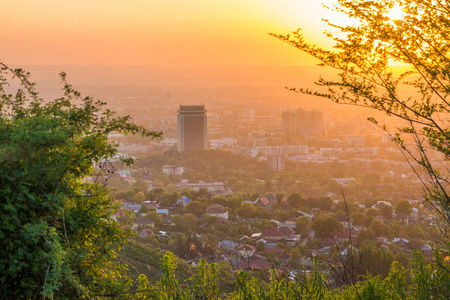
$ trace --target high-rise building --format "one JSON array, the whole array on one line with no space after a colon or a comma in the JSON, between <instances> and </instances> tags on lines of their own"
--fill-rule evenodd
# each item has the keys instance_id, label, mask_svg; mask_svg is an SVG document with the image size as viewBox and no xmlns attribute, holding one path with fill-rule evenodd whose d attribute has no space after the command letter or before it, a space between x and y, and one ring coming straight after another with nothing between
<instances>
[{"instance_id":1,"label":"high-rise building","mask_svg":"<svg viewBox=\"0 0 450 300\"><path fill-rule=\"evenodd\" d=\"M286 163L286 155L267 155L267 164L270 169L276 171L283 171Z\"/></svg>"},{"instance_id":2,"label":"high-rise building","mask_svg":"<svg viewBox=\"0 0 450 300\"><path fill-rule=\"evenodd\" d=\"M293 133L304 135L319 135L323 134L324 130L323 112L320 110L314 110L308 111L300 108L295 110L288 110L283 112L282 114L283 130L286 134Z\"/></svg>"},{"instance_id":3,"label":"high-rise building","mask_svg":"<svg viewBox=\"0 0 450 300\"><path fill-rule=\"evenodd\" d=\"M177 121L177 148L179 152L192 151L207 149L207 117L204 105L180 105L180 109L178 110Z\"/></svg>"}]
</instances>

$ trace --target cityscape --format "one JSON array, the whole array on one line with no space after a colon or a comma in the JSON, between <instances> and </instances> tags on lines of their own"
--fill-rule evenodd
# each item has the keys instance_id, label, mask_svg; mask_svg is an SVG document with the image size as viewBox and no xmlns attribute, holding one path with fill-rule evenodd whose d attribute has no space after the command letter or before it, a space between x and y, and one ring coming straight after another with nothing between
<instances>
[{"instance_id":1,"label":"cityscape","mask_svg":"<svg viewBox=\"0 0 450 300\"><path fill-rule=\"evenodd\" d=\"M0 299L403 299L450 299L450 166L449 35L450 5L444 1L330 0L317 1L228 0L206 1L201 0L108 2L98 0L61 3L27 0L2 4L0 59Z\"/></svg>"}]
</instances>

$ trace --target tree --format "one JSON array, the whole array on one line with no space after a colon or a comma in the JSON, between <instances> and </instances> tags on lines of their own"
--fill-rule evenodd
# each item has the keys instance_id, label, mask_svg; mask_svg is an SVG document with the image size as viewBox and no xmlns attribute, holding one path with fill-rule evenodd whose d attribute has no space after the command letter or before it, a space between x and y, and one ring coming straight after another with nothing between
<instances>
[{"instance_id":1,"label":"tree","mask_svg":"<svg viewBox=\"0 0 450 300\"><path fill-rule=\"evenodd\" d=\"M205 212L205 209L203 205L198 201L191 201L186 205L185 210L186 212L191 213L199 217L203 213Z\"/></svg>"},{"instance_id":2,"label":"tree","mask_svg":"<svg viewBox=\"0 0 450 300\"><path fill-rule=\"evenodd\" d=\"M181 231L182 229L183 220L182 222L182 216L178 215L173 215L172 218L172 222L175 226L176 230Z\"/></svg>"},{"instance_id":3,"label":"tree","mask_svg":"<svg viewBox=\"0 0 450 300\"><path fill-rule=\"evenodd\" d=\"M243 203L239 209L238 208L238 213L240 217L245 219L248 218L254 218L258 211L258 210L253 204L247 203Z\"/></svg>"},{"instance_id":4,"label":"tree","mask_svg":"<svg viewBox=\"0 0 450 300\"><path fill-rule=\"evenodd\" d=\"M372 241L377 237L374 231L370 228L366 228L359 233L357 237L358 243L363 243L363 241Z\"/></svg>"},{"instance_id":5,"label":"tree","mask_svg":"<svg viewBox=\"0 0 450 300\"><path fill-rule=\"evenodd\" d=\"M372 229L377 236L389 236L390 234L390 232L386 225L380 220L378 219L373 219L370 224L369 228Z\"/></svg>"},{"instance_id":6,"label":"tree","mask_svg":"<svg viewBox=\"0 0 450 300\"><path fill-rule=\"evenodd\" d=\"M185 213L181 218L183 231L190 233L194 232L197 228L198 223L198 219L194 214L190 213Z\"/></svg>"},{"instance_id":7,"label":"tree","mask_svg":"<svg viewBox=\"0 0 450 300\"><path fill-rule=\"evenodd\" d=\"M130 122L130 117L115 117L114 113L104 107L105 103L89 97L84 98L67 83L65 74L61 73L64 94L61 98L51 101L41 99L29 79L29 74L20 69L13 70L0 62L0 240L0 284L3 297L10 299L88 297L103 291L114 292L117 288L119 270L114 260L118 249L127 236L118 223L111 219L112 214L119 208L99 180L107 180L114 169L107 159L117 154L116 145L108 142L107 135L112 132L136 133L153 137L159 135ZM22 85L15 95L7 94L4 89L7 73L16 76ZM86 180L90 176L94 181ZM133 162L126 158L127 163Z\"/></svg>"},{"instance_id":8,"label":"tree","mask_svg":"<svg viewBox=\"0 0 450 300\"><path fill-rule=\"evenodd\" d=\"M371 207L367 209L366 208L365 215L368 217L372 217L374 218L378 216L379 211L376 209L372 207Z\"/></svg>"},{"instance_id":9,"label":"tree","mask_svg":"<svg viewBox=\"0 0 450 300\"><path fill-rule=\"evenodd\" d=\"M333 205L334 204L332 199L329 197L321 197L318 202L318 204L319 208L323 211L330 211Z\"/></svg>"},{"instance_id":10,"label":"tree","mask_svg":"<svg viewBox=\"0 0 450 300\"><path fill-rule=\"evenodd\" d=\"M394 260L394 255L390 250L380 247L378 247L370 243L366 243L359 249L361 258L360 265L360 274L363 275L370 274L374 276L381 274L385 278L389 273L391 265Z\"/></svg>"},{"instance_id":11,"label":"tree","mask_svg":"<svg viewBox=\"0 0 450 300\"><path fill-rule=\"evenodd\" d=\"M313 222L312 227L315 231L318 236L321 237L330 237L332 233L339 232L343 230L343 225L336 220L337 219L330 215L326 216L321 216L316 220Z\"/></svg>"},{"instance_id":12,"label":"tree","mask_svg":"<svg viewBox=\"0 0 450 300\"><path fill-rule=\"evenodd\" d=\"M365 222L366 218L365 215L359 212L356 212L351 215L351 219L353 220L353 225L358 226L363 226Z\"/></svg>"},{"instance_id":13,"label":"tree","mask_svg":"<svg viewBox=\"0 0 450 300\"><path fill-rule=\"evenodd\" d=\"M275 194L277 195L276 196L277 204L281 206L283 198L284 198L284 193L280 192Z\"/></svg>"},{"instance_id":14,"label":"tree","mask_svg":"<svg viewBox=\"0 0 450 300\"><path fill-rule=\"evenodd\" d=\"M335 10L346 15L355 21L355 25L330 25L341 33L327 34L335 43L335 51L323 49L307 43L299 30L289 35L272 35L319 59L323 66L329 66L339 71L337 80L328 80L321 78L317 81L318 91L313 91L306 89L291 89L299 92L328 98L334 102L361 106L384 112L388 115L397 117L404 122L393 132L386 124L381 124L374 118L368 119L387 132L405 156L423 184L425 196L435 208L446 225L450 224L450 196L446 189L450 180L448 168L439 160L431 160L430 153L434 151L441 154L447 161L450 157L450 125L447 117L450 112L449 92L450 86L450 79L448 75L450 68L450 45L447 40L450 33L450 2L434 0L339 0ZM408 67L407 72L394 72L392 66L394 61ZM393 9L400 9L403 16L394 17L390 14ZM406 138L415 142L411 145L405 142Z\"/></svg>"},{"instance_id":15,"label":"tree","mask_svg":"<svg viewBox=\"0 0 450 300\"><path fill-rule=\"evenodd\" d=\"M395 209L395 213L398 214L404 214L409 216L411 214L412 210L410 205L408 201L407 200L403 200L398 203Z\"/></svg>"},{"instance_id":16,"label":"tree","mask_svg":"<svg viewBox=\"0 0 450 300\"><path fill-rule=\"evenodd\" d=\"M392 217L393 210L392 206L388 205L381 205L383 206L379 207L379 210L382 216L387 219L391 219Z\"/></svg>"},{"instance_id":17,"label":"tree","mask_svg":"<svg viewBox=\"0 0 450 300\"><path fill-rule=\"evenodd\" d=\"M163 219L161 215L155 211L151 211L144 217L147 219L154 222L156 227L162 225L163 221Z\"/></svg>"},{"instance_id":18,"label":"tree","mask_svg":"<svg viewBox=\"0 0 450 300\"><path fill-rule=\"evenodd\" d=\"M296 226L296 233L301 234L302 237L306 237L307 236L310 225L310 222L308 218L306 217L301 217L297 219L295 224Z\"/></svg>"},{"instance_id":19,"label":"tree","mask_svg":"<svg viewBox=\"0 0 450 300\"><path fill-rule=\"evenodd\" d=\"M145 196L143 192L138 192L138 193L134 195L133 200L137 203L143 203L145 199Z\"/></svg>"},{"instance_id":20,"label":"tree","mask_svg":"<svg viewBox=\"0 0 450 300\"><path fill-rule=\"evenodd\" d=\"M261 252L265 250L265 243L262 241L258 241L256 245L256 251Z\"/></svg>"},{"instance_id":21,"label":"tree","mask_svg":"<svg viewBox=\"0 0 450 300\"><path fill-rule=\"evenodd\" d=\"M295 192L288 196L287 200L290 206L294 208L298 208L302 199L301 193Z\"/></svg>"}]
</instances>

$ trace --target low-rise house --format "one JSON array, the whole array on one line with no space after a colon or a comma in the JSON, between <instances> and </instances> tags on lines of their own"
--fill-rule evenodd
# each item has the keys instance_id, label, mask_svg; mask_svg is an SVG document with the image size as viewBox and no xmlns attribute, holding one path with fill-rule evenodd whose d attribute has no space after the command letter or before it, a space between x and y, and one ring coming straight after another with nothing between
<instances>
[{"instance_id":1,"label":"low-rise house","mask_svg":"<svg viewBox=\"0 0 450 300\"><path fill-rule=\"evenodd\" d=\"M186 169L185 167L172 165L165 165L164 167L163 165L162 172L163 172L168 175L174 175L181 176L184 172Z\"/></svg>"},{"instance_id":2,"label":"low-rise house","mask_svg":"<svg viewBox=\"0 0 450 300\"><path fill-rule=\"evenodd\" d=\"M282 255L286 254L286 250L281 248L269 248L265 249L265 252L269 252L276 253L280 255Z\"/></svg>"},{"instance_id":3,"label":"low-rise house","mask_svg":"<svg viewBox=\"0 0 450 300\"><path fill-rule=\"evenodd\" d=\"M156 210L159 206L157 202L155 201L144 201L144 205L150 210Z\"/></svg>"},{"instance_id":4,"label":"low-rise house","mask_svg":"<svg viewBox=\"0 0 450 300\"><path fill-rule=\"evenodd\" d=\"M337 241L337 242L342 243L351 239L356 239L356 236L353 234L349 235L351 234L347 231L340 231L342 232L337 232L333 234L334 239L338 240Z\"/></svg>"},{"instance_id":5,"label":"low-rise house","mask_svg":"<svg viewBox=\"0 0 450 300\"><path fill-rule=\"evenodd\" d=\"M129 183L135 183L136 181L136 179L134 177L130 176L124 176L120 178L122 178L122 179Z\"/></svg>"},{"instance_id":6,"label":"low-rise house","mask_svg":"<svg viewBox=\"0 0 450 300\"><path fill-rule=\"evenodd\" d=\"M315 257L321 255L326 255L330 254L330 249L332 248L328 246L327 247L323 247L319 249L310 249L310 252L313 257Z\"/></svg>"},{"instance_id":7,"label":"low-rise house","mask_svg":"<svg viewBox=\"0 0 450 300\"><path fill-rule=\"evenodd\" d=\"M299 218L295 217L291 217L284 222L278 222L277 225L278 228L283 227L288 227L294 230L295 230L296 226L296 220Z\"/></svg>"},{"instance_id":8,"label":"low-rise house","mask_svg":"<svg viewBox=\"0 0 450 300\"><path fill-rule=\"evenodd\" d=\"M265 196L265 198L269 200L272 205L278 204L277 203L277 198L275 194L271 193Z\"/></svg>"},{"instance_id":9,"label":"low-rise house","mask_svg":"<svg viewBox=\"0 0 450 300\"><path fill-rule=\"evenodd\" d=\"M151 235L153 235L153 231L151 229L147 228L142 230L141 229L138 233L138 236L142 238L147 237Z\"/></svg>"},{"instance_id":10,"label":"low-rise house","mask_svg":"<svg viewBox=\"0 0 450 300\"><path fill-rule=\"evenodd\" d=\"M421 249L420 247L420 251L426 255L431 255L432 253L432 248L427 244L425 244Z\"/></svg>"},{"instance_id":11,"label":"low-rise house","mask_svg":"<svg viewBox=\"0 0 450 300\"><path fill-rule=\"evenodd\" d=\"M139 212L142 207L142 205L140 204L132 204L124 202L123 204L123 208L126 209L128 209L136 213Z\"/></svg>"},{"instance_id":12,"label":"low-rise house","mask_svg":"<svg viewBox=\"0 0 450 300\"><path fill-rule=\"evenodd\" d=\"M240 261L237 266L237 270L257 271L263 270L264 269L268 269L272 268L272 264L266 261Z\"/></svg>"},{"instance_id":13,"label":"low-rise house","mask_svg":"<svg viewBox=\"0 0 450 300\"><path fill-rule=\"evenodd\" d=\"M238 243L242 243L241 244L245 242L249 239L251 238L246 235L245 235L243 236L237 240L240 242Z\"/></svg>"},{"instance_id":14,"label":"low-rise house","mask_svg":"<svg viewBox=\"0 0 450 300\"><path fill-rule=\"evenodd\" d=\"M393 241L392 239L392 243L396 244L401 247L406 247L407 245L408 247L409 241L403 238L396 237L396 239L395 237Z\"/></svg>"},{"instance_id":15,"label":"low-rise house","mask_svg":"<svg viewBox=\"0 0 450 300\"><path fill-rule=\"evenodd\" d=\"M383 245L388 245L389 243L389 241L387 237L383 236L380 236L376 238L377 241Z\"/></svg>"},{"instance_id":16,"label":"low-rise house","mask_svg":"<svg viewBox=\"0 0 450 300\"><path fill-rule=\"evenodd\" d=\"M289 238L295 238L295 231L288 227L282 227L278 228L268 228L262 232L260 237L264 239L269 243L276 243L284 239Z\"/></svg>"},{"instance_id":17,"label":"low-rise house","mask_svg":"<svg viewBox=\"0 0 450 300\"><path fill-rule=\"evenodd\" d=\"M223 240L218 243L218 248L221 249L234 250L238 244L236 242L229 240Z\"/></svg>"},{"instance_id":18,"label":"low-rise house","mask_svg":"<svg viewBox=\"0 0 450 300\"><path fill-rule=\"evenodd\" d=\"M267 261L267 258L261 255L259 255L255 253L253 255L248 258L248 260L254 262L263 261Z\"/></svg>"},{"instance_id":19,"label":"low-rise house","mask_svg":"<svg viewBox=\"0 0 450 300\"><path fill-rule=\"evenodd\" d=\"M261 237L269 242L276 241L280 241L285 237L284 234L279 231L278 228L268 228L261 233Z\"/></svg>"},{"instance_id":20,"label":"low-rise house","mask_svg":"<svg viewBox=\"0 0 450 300\"><path fill-rule=\"evenodd\" d=\"M285 226L288 227L292 228L292 225L294 229L296 225L296 221L299 219L296 217L292 217L287 219L286 219L285 223L289 226Z\"/></svg>"},{"instance_id":21,"label":"low-rise house","mask_svg":"<svg viewBox=\"0 0 450 300\"><path fill-rule=\"evenodd\" d=\"M294 238L295 236L295 232L292 228L288 227L279 227L278 230L282 233L283 233L285 238Z\"/></svg>"},{"instance_id":22,"label":"low-rise house","mask_svg":"<svg viewBox=\"0 0 450 300\"><path fill-rule=\"evenodd\" d=\"M209 191L213 191L219 194L223 193L226 190L224 182L216 182L208 183L201 181L197 183L188 183L187 181L183 180L178 184L178 188L180 189L184 189L186 188L198 191L202 188L205 188Z\"/></svg>"},{"instance_id":23,"label":"low-rise house","mask_svg":"<svg viewBox=\"0 0 450 300\"><path fill-rule=\"evenodd\" d=\"M256 249L255 247L247 244L246 244L239 246L236 250L239 254L239 255L245 258L249 258L250 257L255 253Z\"/></svg>"},{"instance_id":24,"label":"low-rise house","mask_svg":"<svg viewBox=\"0 0 450 300\"><path fill-rule=\"evenodd\" d=\"M164 216L168 216L169 214L169 210L167 209L156 209L156 212L161 215Z\"/></svg>"},{"instance_id":25,"label":"low-rise house","mask_svg":"<svg viewBox=\"0 0 450 300\"><path fill-rule=\"evenodd\" d=\"M335 180L338 184L342 186L346 186L351 182L352 182L357 180L354 178L331 178L331 180ZM321 151L322 153L322 148Z\"/></svg>"},{"instance_id":26,"label":"low-rise house","mask_svg":"<svg viewBox=\"0 0 450 300\"><path fill-rule=\"evenodd\" d=\"M209 216L214 216L218 218L222 218L226 220L228 220L228 212L223 205L217 204L212 204L206 207L206 214L211 215Z\"/></svg>"},{"instance_id":27,"label":"low-rise house","mask_svg":"<svg viewBox=\"0 0 450 300\"><path fill-rule=\"evenodd\" d=\"M117 172L121 178L122 177L131 176L131 171L123 169L124 170L121 170L117 171Z\"/></svg>"},{"instance_id":28,"label":"low-rise house","mask_svg":"<svg viewBox=\"0 0 450 300\"><path fill-rule=\"evenodd\" d=\"M144 218L137 218L139 219L135 220L132 226L132 229L136 229L140 226L145 226L154 227L154 222Z\"/></svg>"},{"instance_id":29,"label":"low-rise house","mask_svg":"<svg viewBox=\"0 0 450 300\"><path fill-rule=\"evenodd\" d=\"M402 224L404 225L408 225L409 223L409 217L406 215L402 213L397 215L393 218Z\"/></svg>"},{"instance_id":30,"label":"low-rise house","mask_svg":"<svg viewBox=\"0 0 450 300\"><path fill-rule=\"evenodd\" d=\"M191 199L184 195L185 196L180 197L177 201L177 205L184 207L190 202L192 201Z\"/></svg>"},{"instance_id":31,"label":"low-rise house","mask_svg":"<svg viewBox=\"0 0 450 300\"><path fill-rule=\"evenodd\" d=\"M266 209L270 210L272 209L272 205L273 205L270 200L264 197L262 198L258 198L256 201L257 204L262 207Z\"/></svg>"},{"instance_id":32,"label":"low-rise house","mask_svg":"<svg viewBox=\"0 0 450 300\"><path fill-rule=\"evenodd\" d=\"M387 201L380 201L382 200L378 201L377 200L376 204L373 205L374 208L378 208L384 206L389 206L393 207L392 206L391 202Z\"/></svg>"},{"instance_id":33,"label":"low-rise house","mask_svg":"<svg viewBox=\"0 0 450 300\"><path fill-rule=\"evenodd\" d=\"M261 238L261 233L253 233L251 237L253 240L260 240Z\"/></svg>"},{"instance_id":34,"label":"low-rise house","mask_svg":"<svg viewBox=\"0 0 450 300\"><path fill-rule=\"evenodd\" d=\"M338 216L337 217L337 221L342 224L344 228L348 229L351 225L351 219L346 216L340 215Z\"/></svg>"},{"instance_id":35,"label":"low-rise house","mask_svg":"<svg viewBox=\"0 0 450 300\"><path fill-rule=\"evenodd\" d=\"M314 214L312 213L307 213L299 210L298 212L301 216L306 217L310 219L313 219L314 218Z\"/></svg>"},{"instance_id":36,"label":"low-rise house","mask_svg":"<svg viewBox=\"0 0 450 300\"><path fill-rule=\"evenodd\" d=\"M211 263L212 261L210 257L205 256L201 254L199 254L194 258L186 261L187 264L189 265L196 266L198 265L200 260L204 258L207 263Z\"/></svg>"}]
</instances>

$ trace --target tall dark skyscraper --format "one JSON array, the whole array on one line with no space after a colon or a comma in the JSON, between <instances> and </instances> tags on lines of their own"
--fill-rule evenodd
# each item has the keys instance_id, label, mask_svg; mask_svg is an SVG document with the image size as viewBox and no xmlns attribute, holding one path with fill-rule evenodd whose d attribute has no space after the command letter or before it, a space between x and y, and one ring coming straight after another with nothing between
<instances>
[{"instance_id":1,"label":"tall dark skyscraper","mask_svg":"<svg viewBox=\"0 0 450 300\"><path fill-rule=\"evenodd\" d=\"M177 121L177 149L179 152L192 151L207 149L207 117L204 105L180 105L180 109L178 110Z\"/></svg>"}]
</instances>

